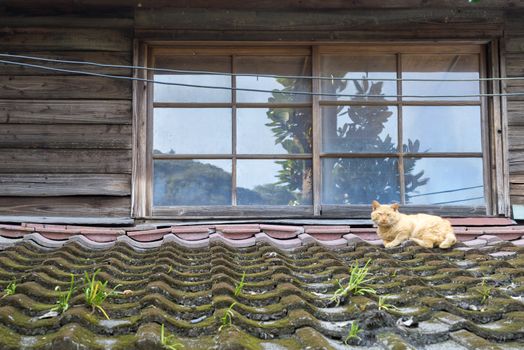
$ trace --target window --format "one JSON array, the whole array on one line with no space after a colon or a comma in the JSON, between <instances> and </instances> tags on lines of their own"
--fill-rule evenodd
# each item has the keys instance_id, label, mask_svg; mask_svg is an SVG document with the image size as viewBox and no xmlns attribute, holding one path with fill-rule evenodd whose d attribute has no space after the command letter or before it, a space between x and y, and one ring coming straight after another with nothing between
<instances>
[{"instance_id":1,"label":"window","mask_svg":"<svg viewBox=\"0 0 524 350\"><path fill-rule=\"evenodd\" d=\"M482 45L359 45L277 46L266 45L257 47L196 47L151 48L149 56L155 69L148 77L157 81L148 91L148 193L153 216L235 216L239 215L276 216L351 216L352 210L359 214L374 199L387 203L393 201L410 206L433 206L437 208L465 208L470 212L485 212L490 203L489 185L490 181L486 102L480 95L484 91Z\"/></svg>"}]
</instances>

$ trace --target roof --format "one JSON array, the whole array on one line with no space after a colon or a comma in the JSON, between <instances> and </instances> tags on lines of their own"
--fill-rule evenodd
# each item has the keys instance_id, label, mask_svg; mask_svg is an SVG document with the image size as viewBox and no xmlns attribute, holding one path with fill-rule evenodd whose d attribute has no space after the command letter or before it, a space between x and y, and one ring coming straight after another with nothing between
<instances>
[{"instance_id":1,"label":"roof","mask_svg":"<svg viewBox=\"0 0 524 350\"><path fill-rule=\"evenodd\" d=\"M523 349L524 343L524 226L468 226L457 226L457 236L465 241L448 250L422 248L409 242L400 247L385 249L375 238L372 227L259 225L172 226L150 230L28 224L0 226L0 284L3 290L11 281L16 280L16 292L0 299L0 349L34 348L39 349L160 349L160 330L163 323L166 334L189 349L342 349L352 323L359 324L359 339L353 338L348 341L355 348L478 349ZM99 268L97 278L120 291L101 304L111 319L107 321L101 312L86 306L80 279L86 271L90 276ZM377 293L343 297L338 306L330 299L338 288L337 280L346 286L350 268L358 262L361 267L369 258L369 286ZM55 305L59 294L55 286L64 291L69 287L71 272L75 275L78 287L70 301L71 307L62 314L42 319ZM232 304L231 325L220 330L221 318ZM235 289L245 271L245 285L236 296ZM384 297L385 305L379 310L379 297Z\"/></svg>"}]
</instances>

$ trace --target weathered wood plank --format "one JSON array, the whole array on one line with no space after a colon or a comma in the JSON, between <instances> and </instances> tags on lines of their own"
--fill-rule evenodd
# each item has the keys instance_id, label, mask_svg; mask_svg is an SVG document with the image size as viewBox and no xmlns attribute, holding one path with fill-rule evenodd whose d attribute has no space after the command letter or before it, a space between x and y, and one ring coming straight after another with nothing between
<instances>
[{"instance_id":1,"label":"weathered wood plank","mask_svg":"<svg viewBox=\"0 0 524 350\"><path fill-rule=\"evenodd\" d=\"M524 126L524 101L510 101L508 104L508 125L511 126Z\"/></svg>"},{"instance_id":2,"label":"weathered wood plank","mask_svg":"<svg viewBox=\"0 0 524 350\"><path fill-rule=\"evenodd\" d=\"M118 174L0 174L0 196L64 196L87 195L116 196L126 196L130 195L130 175Z\"/></svg>"},{"instance_id":3,"label":"weathered wood plank","mask_svg":"<svg viewBox=\"0 0 524 350\"><path fill-rule=\"evenodd\" d=\"M18 224L22 222L37 223L60 224L104 225L108 226L109 225L134 225L134 220L128 216L120 217L77 217L73 216L71 217L57 216L13 215L0 215L0 222L5 223L13 223Z\"/></svg>"},{"instance_id":4,"label":"weathered wood plank","mask_svg":"<svg viewBox=\"0 0 524 350\"><path fill-rule=\"evenodd\" d=\"M524 35L520 36L510 36L505 38L505 48L506 52L511 53L520 53L524 52Z\"/></svg>"},{"instance_id":5,"label":"weathered wood plank","mask_svg":"<svg viewBox=\"0 0 524 350\"><path fill-rule=\"evenodd\" d=\"M475 40L498 37L502 32L500 24L485 24L457 25L443 25L439 24L415 25L411 27L379 30L368 30L362 29L356 30L320 30L282 31L260 30L255 31L239 30L235 31L217 30L175 30L136 29L135 34L136 38L151 41L250 41L254 42L261 41L326 41L333 42L337 41L378 40L392 39L397 40L447 40L451 38L469 40Z\"/></svg>"},{"instance_id":6,"label":"weathered wood plank","mask_svg":"<svg viewBox=\"0 0 524 350\"><path fill-rule=\"evenodd\" d=\"M237 0L220 1L198 0L84 0L74 0L75 6L64 6L70 5L70 1L62 0L48 0L44 2L40 0L25 0L21 2L17 0L4 0L6 7L10 10L24 8L33 11L40 9L48 11L59 6L70 11L76 9L104 8L108 6L130 8L140 6L140 8L163 8L167 7L182 8L204 8L219 9L223 8L236 9L355 9L388 8L392 9L403 8L500 8L523 8L524 4L518 0L483 0L475 4L453 0L402 0L398 1L368 0L268 0L247 1Z\"/></svg>"},{"instance_id":7,"label":"weathered wood plank","mask_svg":"<svg viewBox=\"0 0 524 350\"><path fill-rule=\"evenodd\" d=\"M510 151L524 150L524 126L514 126L516 125L512 126L508 129L508 135L509 147Z\"/></svg>"},{"instance_id":8,"label":"weathered wood plank","mask_svg":"<svg viewBox=\"0 0 524 350\"><path fill-rule=\"evenodd\" d=\"M524 80L509 80L511 81L507 81L506 86L507 86L506 91L508 93L516 93L521 95L512 96L508 96L508 101L524 101Z\"/></svg>"},{"instance_id":9,"label":"weathered wood plank","mask_svg":"<svg viewBox=\"0 0 524 350\"><path fill-rule=\"evenodd\" d=\"M45 216L58 216L62 217L66 216L75 217L122 217L129 216L130 208L130 197L111 197L93 196L67 197L11 197L0 197L0 216L20 216L24 215Z\"/></svg>"},{"instance_id":10,"label":"weathered wood plank","mask_svg":"<svg viewBox=\"0 0 524 350\"><path fill-rule=\"evenodd\" d=\"M60 174L71 173L91 173L108 174L112 173L123 174L130 174L131 170L131 150L55 150L11 149L0 149L0 173L56 173Z\"/></svg>"},{"instance_id":11,"label":"weathered wood plank","mask_svg":"<svg viewBox=\"0 0 524 350\"><path fill-rule=\"evenodd\" d=\"M264 206L264 208L236 207L225 206L201 207L191 207L175 207L171 208L167 207L159 207L153 208L153 216L172 218L187 218L206 217L211 218L246 217L298 217L311 216L313 213L313 207L311 206L292 207L288 206Z\"/></svg>"},{"instance_id":12,"label":"weathered wood plank","mask_svg":"<svg viewBox=\"0 0 524 350\"><path fill-rule=\"evenodd\" d=\"M91 17L69 16L65 15L63 16L4 16L0 17L0 22L3 26L12 28L21 27L46 27L89 28L132 28L134 22L133 19L116 17L115 18L95 17Z\"/></svg>"},{"instance_id":13,"label":"weathered wood plank","mask_svg":"<svg viewBox=\"0 0 524 350\"><path fill-rule=\"evenodd\" d=\"M510 178L510 192L511 196L516 197L522 197L523 201L524 199L524 175L512 175Z\"/></svg>"},{"instance_id":14,"label":"weathered wood plank","mask_svg":"<svg viewBox=\"0 0 524 350\"><path fill-rule=\"evenodd\" d=\"M4 123L27 124L131 124L131 101L126 100L122 101L115 100L109 101L100 100L94 101L70 100L48 101L4 100L0 100L0 122Z\"/></svg>"},{"instance_id":15,"label":"weathered wood plank","mask_svg":"<svg viewBox=\"0 0 524 350\"><path fill-rule=\"evenodd\" d=\"M522 53L515 53L507 54L506 57L506 70L507 76L512 77L520 77L524 76L524 51L520 52Z\"/></svg>"},{"instance_id":16,"label":"weathered wood plank","mask_svg":"<svg viewBox=\"0 0 524 350\"><path fill-rule=\"evenodd\" d=\"M81 76L0 76L0 99L109 99L131 99L131 81L97 77Z\"/></svg>"},{"instance_id":17,"label":"weathered wood plank","mask_svg":"<svg viewBox=\"0 0 524 350\"><path fill-rule=\"evenodd\" d=\"M511 203L512 205L517 204L524 204L524 196L511 196L510 199L511 199Z\"/></svg>"},{"instance_id":18,"label":"weathered wood plank","mask_svg":"<svg viewBox=\"0 0 524 350\"><path fill-rule=\"evenodd\" d=\"M510 150L508 158L509 164L510 178L515 175L524 175L524 151L518 151Z\"/></svg>"},{"instance_id":19,"label":"weathered wood plank","mask_svg":"<svg viewBox=\"0 0 524 350\"><path fill-rule=\"evenodd\" d=\"M56 125L7 124L0 127L0 147L9 148L62 148L67 149L71 148L100 149L131 149L132 135L132 129L131 125L66 125L68 124Z\"/></svg>"},{"instance_id":20,"label":"weathered wood plank","mask_svg":"<svg viewBox=\"0 0 524 350\"><path fill-rule=\"evenodd\" d=\"M259 11L207 9L187 9L183 10L164 8L159 10L143 9L137 9L135 13L135 24L137 28L190 29L207 30L211 29L222 30L345 30L357 29L368 30L382 28L392 30L392 25L411 29L415 24L446 24L459 23L463 25L469 23L503 23L504 12L500 10L490 10L470 8L466 10L458 11L454 9L405 9L393 11L382 10L336 11L313 11L309 12L301 11L296 12L263 10Z\"/></svg>"},{"instance_id":21,"label":"weathered wood plank","mask_svg":"<svg viewBox=\"0 0 524 350\"><path fill-rule=\"evenodd\" d=\"M131 52L125 52L84 51L57 51L53 52L45 51L36 51L32 52L26 52L20 53L20 55L59 60L80 61L114 65L131 65ZM18 58L0 57L0 59L40 65L44 65L48 67L64 69L79 70L104 74L131 76L132 73L131 69L91 66L93 65L82 65L50 62L26 59ZM0 75L9 75L13 76L26 75L67 75L68 73L39 69L37 70L33 68L0 63Z\"/></svg>"},{"instance_id":22,"label":"weathered wood plank","mask_svg":"<svg viewBox=\"0 0 524 350\"><path fill-rule=\"evenodd\" d=\"M132 43L132 33L128 30L98 29L45 28L14 28L16 29L2 27L0 30L0 49L4 50L29 51L44 50L48 51L53 50L89 50L112 51L131 51Z\"/></svg>"},{"instance_id":23,"label":"weathered wood plank","mask_svg":"<svg viewBox=\"0 0 524 350\"><path fill-rule=\"evenodd\" d=\"M400 209L406 213L424 213L438 215L444 215L450 217L473 216L482 216L486 215L486 207L482 206L475 207L461 206L441 206L419 205L405 205ZM371 210L370 205L357 205L349 207L342 205L322 205L322 216L329 218L329 217L336 218L334 217L358 218L369 217Z\"/></svg>"}]
</instances>

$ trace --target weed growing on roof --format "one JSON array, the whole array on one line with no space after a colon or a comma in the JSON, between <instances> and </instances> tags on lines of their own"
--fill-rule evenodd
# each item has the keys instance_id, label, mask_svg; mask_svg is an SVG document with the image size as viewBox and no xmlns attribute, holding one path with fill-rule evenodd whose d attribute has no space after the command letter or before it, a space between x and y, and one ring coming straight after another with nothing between
<instances>
[{"instance_id":1,"label":"weed growing on roof","mask_svg":"<svg viewBox=\"0 0 524 350\"><path fill-rule=\"evenodd\" d=\"M357 320L353 321L347 335L344 339L344 344L349 345L348 343L352 340L354 339L356 340L358 340L362 339L358 336L358 334L363 331L359 328Z\"/></svg>"},{"instance_id":2,"label":"weed growing on roof","mask_svg":"<svg viewBox=\"0 0 524 350\"><path fill-rule=\"evenodd\" d=\"M350 275L349 279L346 285L342 285L339 280L338 282L339 287L330 299L331 302L335 301L338 307L343 297L345 297L351 294L355 295L376 294L376 292L373 288L364 286L372 280L372 278L367 278L369 271L368 265L370 264L371 260L370 258L363 267L359 267L358 260L349 268Z\"/></svg>"},{"instance_id":3,"label":"weed growing on roof","mask_svg":"<svg viewBox=\"0 0 524 350\"><path fill-rule=\"evenodd\" d=\"M228 307L228 308L223 315L220 320L221 320L221 325L218 330L219 332L226 327L230 326L232 323L232 319L234 316L233 307L238 303L234 302Z\"/></svg>"},{"instance_id":4,"label":"weed growing on roof","mask_svg":"<svg viewBox=\"0 0 524 350\"><path fill-rule=\"evenodd\" d=\"M221 325L218 330L220 331L224 328L229 326L232 324L232 320L234 316L233 308L237 303L238 302L233 302L228 308L223 315L220 320L221 320ZM244 271L242 275L241 280L237 283L235 287L234 296L236 297L240 294L242 290L245 285L245 280L246 272Z\"/></svg>"},{"instance_id":5,"label":"weed growing on roof","mask_svg":"<svg viewBox=\"0 0 524 350\"><path fill-rule=\"evenodd\" d=\"M57 305L51 309L51 311L55 311L59 313L62 313L66 311L69 307L69 301L75 289L74 284L74 276L71 272L70 277L71 277L69 289L66 294L62 294L60 295L58 300L56 303ZM55 290L56 291L60 291L60 287L56 285Z\"/></svg>"},{"instance_id":6,"label":"weed growing on roof","mask_svg":"<svg viewBox=\"0 0 524 350\"><path fill-rule=\"evenodd\" d=\"M86 271L85 273L84 282L84 290L85 300L87 304L92 307L92 314L96 309L100 310L107 319L111 319L109 317L101 305L105 301L108 296L112 295L115 291L120 285L115 286L111 291L107 291L107 285L108 281L102 282L96 279L96 275L101 271L98 268L94 273L91 279Z\"/></svg>"},{"instance_id":7,"label":"weed growing on roof","mask_svg":"<svg viewBox=\"0 0 524 350\"><path fill-rule=\"evenodd\" d=\"M480 284L478 289L476 290L478 294L482 297L481 302L481 304L484 304L491 296L491 294L494 288L486 284L486 280L484 279L483 279L481 284Z\"/></svg>"},{"instance_id":8,"label":"weed growing on roof","mask_svg":"<svg viewBox=\"0 0 524 350\"><path fill-rule=\"evenodd\" d=\"M14 295L16 293L16 289L17 285L16 280L14 280L8 284L4 291L4 294L0 299L2 299L10 295Z\"/></svg>"},{"instance_id":9,"label":"weed growing on roof","mask_svg":"<svg viewBox=\"0 0 524 350\"><path fill-rule=\"evenodd\" d=\"M234 295L237 296L239 295L245 285L244 279L245 281L246 272L244 271L241 278L240 282L237 285L236 283Z\"/></svg>"},{"instance_id":10,"label":"weed growing on roof","mask_svg":"<svg viewBox=\"0 0 524 350\"><path fill-rule=\"evenodd\" d=\"M386 298L382 296L379 296L378 303L378 309L380 310L389 311L394 310L398 310L398 308L396 306L386 303Z\"/></svg>"},{"instance_id":11,"label":"weed growing on roof","mask_svg":"<svg viewBox=\"0 0 524 350\"><path fill-rule=\"evenodd\" d=\"M183 344L177 342L175 336L173 335L166 335L165 333L164 324L161 325L161 330L160 335L161 345L166 349L173 350L177 350L181 347L183 347Z\"/></svg>"},{"instance_id":12,"label":"weed growing on roof","mask_svg":"<svg viewBox=\"0 0 524 350\"><path fill-rule=\"evenodd\" d=\"M173 266L171 265L170 264L167 272L169 275L173 270Z\"/></svg>"}]
</instances>

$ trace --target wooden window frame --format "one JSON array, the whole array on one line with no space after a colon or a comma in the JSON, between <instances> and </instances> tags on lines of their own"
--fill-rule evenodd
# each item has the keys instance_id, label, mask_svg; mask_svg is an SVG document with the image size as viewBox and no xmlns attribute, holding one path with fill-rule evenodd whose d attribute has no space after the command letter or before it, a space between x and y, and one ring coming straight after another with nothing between
<instances>
[{"instance_id":1,"label":"wooden window frame","mask_svg":"<svg viewBox=\"0 0 524 350\"><path fill-rule=\"evenodd\" d=\"M154 207L152 199L152 167L153 163L152 148L152 84L135 80L134 85L133 113L134 117L132 215L135 219L188 219L223 218L368 218L370 205L322 205L320 201L321 189L321 159L325 157L387 157L398 156L401 181L403 176L401 159L406 156L441 157L481 157L483 161L486 206L457 206L405 205L404 212L425 212L451 216L509 215L509 200L507 170L507 154L504 150L506 137L505 114L501 109L501 97L482 97L477 101L406 101L398 100L364 103L371 106L397 106L399 113L397 130L402 130L402 106L481 106L482 152L462 153L402 154L393 153L351 154L321 153L320 140L321 133L320 112L321 106L364 104L360 102L342 101L321 101L320 96L313 96L310 102L293 107L310 107L312 111L313 139L312 153L296 156L285 154L280 156L257 154L238 158L258 159L295 158L312 160L313 174L313 205L309 206L188 206ZM328 53L349 53L376 54L397 54L397 74L401 74L401 55L408 53L460 54L477 53L480 58L480 77L498 77L500 60L497 41L460 43L444 42L435 44L423 43L304 43L276 43L268 42L251 44L235 43L195 42L166 44L135 41L134 62L140 66L153 66L153 53L172 53L176 50L207 49L211 52L237 52L242 55L258 55L262 53L288 54L300 48L310 51L312 59L312 76L320 76L320 55ZM155 155L155 159L224 159L225 155ZM496 81L482 82L480 93L500 93L500 83ZM153 79L152 71L135 70L134 77ZM320 91L320 80L312 80L312 92ZM265 104L240 104L244 107L269 106ZM397 94L402 96L402 84L397 83ZM234 189L236 177L233 168L232 179ZM227 155L227 159L237 159L234 155ZM164 106L175 106L180 105L168 103ZM405 190L400 182L401 193ZM233 115L232 126L236 124Z\"/></svg>"}]
</instances>

